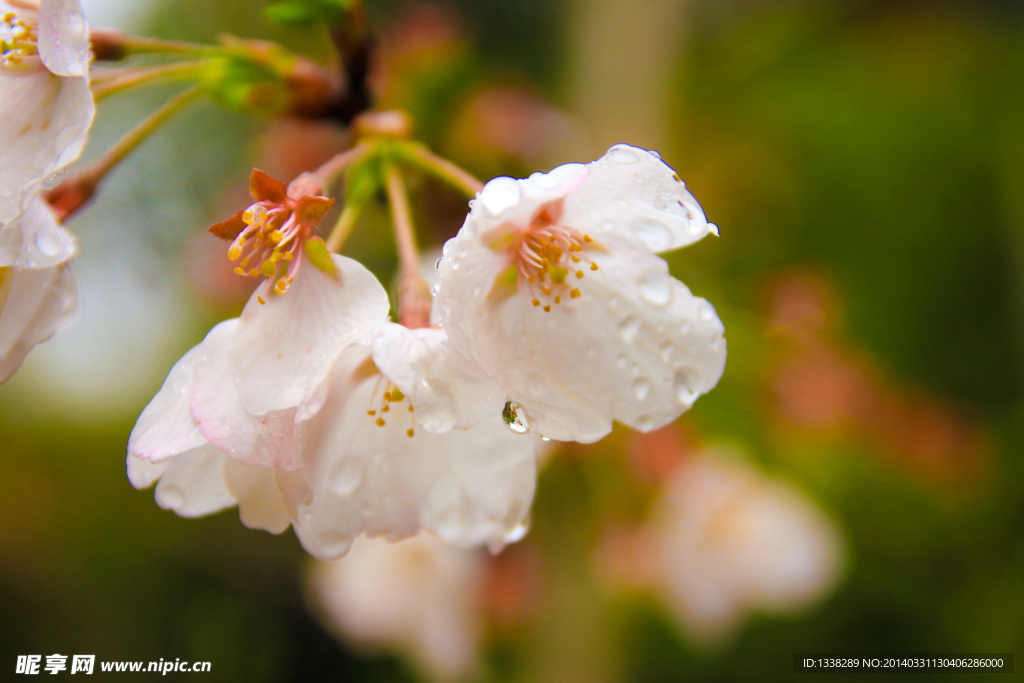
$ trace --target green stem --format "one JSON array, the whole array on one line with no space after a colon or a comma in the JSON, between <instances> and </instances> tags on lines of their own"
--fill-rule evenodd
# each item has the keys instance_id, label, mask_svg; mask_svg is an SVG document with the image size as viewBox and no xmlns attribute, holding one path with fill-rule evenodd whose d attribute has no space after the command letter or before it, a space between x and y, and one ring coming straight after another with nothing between
<instances>
[{"instance_id":1,"label":"green stem","mask_svg":"<svg viewBox=\"0 0 1024 683\"><path fill-rule=\"evenodd\" d=\"M140 37L125 35L122 44L127 54L141 54L152 53L175 54L208 55L219 53L221 49L217 46L204 45L182 41L167 40L156 38Z\"/></svg>"},{"instance_id":2,"label":"green stem","mask_svg":"<svg viewBox=\"0 0 1024 683\"><path fill-rule=\"evenodd\" d=\"M327 250L333 253L339 253L350 235L357 221L361 207L349 202L344 207L339 217L326 242Z\"/></svg>"},{"instance_id":3,"label":"green stem","mask_svg":"<svg viewBox=\"0 0 1024 683\"><path fill-rule=\"evenodd\" d=\"M447 160L432 153L423 144L407 142L396 146L403 158L431 174L455 187L471 198L481 191L483 187L483 183L462 168Z\"/></svg>"},{"instance_id":4,"label":"green stem","mask_svg":"<svg viewBox=\"0 0 1024 683\"><path fill-rule=\"evenodd\" d=\"M203 61L190 61L135 70L94 86L93 93L95 100L99 101L112 95L134 87L151 84L163 81L197 78L205 64Z\"/></svg>"}]
</instances>

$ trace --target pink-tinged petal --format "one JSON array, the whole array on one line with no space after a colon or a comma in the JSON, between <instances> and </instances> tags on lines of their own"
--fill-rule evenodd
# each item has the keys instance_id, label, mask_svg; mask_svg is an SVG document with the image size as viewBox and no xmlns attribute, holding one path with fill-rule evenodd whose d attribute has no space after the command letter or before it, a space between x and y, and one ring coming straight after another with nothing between
<instances>
[{"instance_id":1,"label":"pink-tinged petal","mask_svg":"<svg viewBox=\"0 0 1024 683\"><path fill-rule=\"evenodd\" d=\"M535 173L527 179L519 180L507 177L498 177L487 182L481 191L471 203L472 211L462 229L475 236L492 235L493 231L506 230L515 225L527 225L538 211L547 203L557 201L579 188L589 174L586 165L573 163L560 166L546 174Z\"/></svg>"},{"instance_id":2,"label":"pink-tinged petal","mask_svg":"<svg viewBox=\"0 0 1024 683\"><path fill-rule=\"evenodd\" d=\"M207 444L207 439L202 435L198 423L193 419L191 405L193 365L199 351L198 346L190 350L174 365L160 389L141 414L132 430L128 443L128 451L130 455L157 462L188 452Z\"/></svg>"},{"instance_id":3,"label":"pink-tinged petal","mask_svg":"<svg viewBox=\"0 0 1024 683\"><path fill-rule=\"evenodd\" d=\"M696 242L711 232L717 233L717 228L707 222L704 212L693 196L670 168L654 153L626 145L615 145L601 158L588 165L589 172L579 188L568 194L564 203L561 224L578 230L598 239L613 239L636 240L655 253L671 250Z\"/></svg>"},{"instance_id":4,"label":"pink-tinged petal","mask_svg":"<svg viewBox=\"0 0 1024 683\"><path fill-rule=\"evenodd\" d=\"M444 462L444 438L419 429L411 439L406 433L413 425L413 416L400 402L388 413L367 415L380 401L385 384L370 362L370 348L361 344L350 346L332 378L327 400L319 414L309 423L308 446L312 453L309 467L281 476L292 481L283 487L295 492L295 531L306 550L320 559L336 559L346 554L357 535L384 536L392 541L415 535L420 530L420 510ZM377 418L385 419L385 426L377 426Z\"/></svg>"},{"instance_id":5,"label":"pink-tinged petal","mask_svg":"<svg viewBox=\"0 0 1024 683\"><path fill-rule=\"evenodd\" d=\"M285 507L281 493L277 486L273 468L247 466L226 458L224 462L223 475L227 488L238 502L240 518L243 524L249 528L265 530L275 534L280 533L287 529L291 521Z\"/></svg>"},{"instance_id":6,"label":"pink-tinged petal","mask_svg":"<svg viewBox=\"0 0 1024 683\"><path fill-rule=\"evenodd\" d=\"M348 341L358 338L386 319L389 309L388 295L374 276L359 263L335 254L333 258L341 277L333 277L305 263L285 294L274 294L269 280L258 288L244 309L230 343L229 360L240 401L248 413L259 415L296 408L321 396L317 390L330 374L339 351ZM301 412L305 417L316 411L306 408Z\"/></svg>"},{"instance_id":7,"label":"pink-tinged petal","mask_svg":"<svg viewBox=\"0 0 1024 683\"><path fill-rule=\"evenodd\" d=\"M126 463L127 477L134 488L141 490L153 485L164 473L169 463L166 461L158 463L153 463L149 461L135 456L129 453L126 459Z\"/></svg>"},{"instance_id":8,"label":"pink-tinged petal","mask_svg":"<svg viewBox=\"0 0 1024 683\"><path fill-rule=\"evenodd\" d=\"M196 517L208 515L236 505L236 500L226 486L223 471L227 457L209 443L199 448L182 454L167 461L166 467L156 487L155 498L160 508L172 510L181 517Z\"/></svg>"},{"instance_id":9,"label":"pink-tinged petal","mask_svg":"<svg viewBox=\"0 0 1024 683\"><path fill-rule=\"evenodd\" d=\"M441 267L442 284L434 304L452 344L501 384L509 398L523 406L530 429L556 440L596 441L610 431L613 418L644 432L664 425L689 408L697 396L711 389L722 375L726 354L723 328L712 306L702 299L693 297L684 285L669 276L665 262L637 244L619 244L615 250L594 256L600 267L575 283L581 293L578 298L567 298L546 312L515 290L502 296L467 296L465 292L490 291L497 270L496 254L478 241L460 236L452 243Z\"/></svg>"},{"instance_id":10,"label":"pink-tinged petal","mask_svg":"<svg viewBox=\"0 0 1024 683\"><path fill-rule=\"evenodd\" d=\"M508 544L519 540L525 535L536 484L536 460L533 441L530 437L509 431L501 417L496 416L469 429L454 431L444 435L446 443L446 467L436 482L425 504L421 518L424 528L452 543L465 547L485 545L494 553Z\"/></svg>"},{"instance_id":11,"label":"pink-tinged petal","mask_svg":"<svg viewBox=\"0 0 1024 683\"><path fill-rule=\"evenodd\" d=\"M215 326L196 350L193 369L191 410L203 436L230 457L242 464L275 468L295 469L305 465L296 446L295 423L296 409L275 411L262 415L254 415L244 410L229 359L230 349L241 323L239 319L232 319Z\"/></svg>"},{"instance_id":12,"label":"pink-tinged petal","mask_svg":"<svg viewBox=\"0 0 1024 683\"><path fill-rule=\"evenodd\" d=\"M43 269L0 268L0 382L6 381L18 368L29 351L36 345L49 339L55 331L72 321L77 305L77 290L72 276L66 264Z\"/></svg>"},{"instance_id":13,"label":"pink-tinged petal","mask_svg":"<svg viewBox=\"0 0 1024 683\"><path fill-rule=\"evenodd\" d=\"M41 0L39 5L38 22L38 40L37 45L41 59L48 70L60 76L75 77L85 76L88 72L91 56L89 34L89 28L85 20L80 3L76 0Z\"/></svg>"},{"instance_id":14,"label":"pink-tinged petal","mask_svg":"<svg viewBox=\"0 0 1024 683\"><path fill-rule=\"evenodd\" d=\"M53 212L47 203L37 195L30 200L24 211L9 224L11 228L21 233L21 245L15 266L22 268L47 268L65 262L77 252L77 242L73 235L59 225Z\"/></svg>"},{"instance_id":15,"label":"pink-tinged petal","mask_svg":"<svg viewBox=\"0 0 1024 683\"><path fill-rule=\"evenodd\" d=\"M500 386L484 374L482 370L451 346L444 331L440 329L426 328L411 330L393 323L386 323L374 340L373 361L382 373L402 391L415 407L417 423L433 433L442 433L454 429L462 429L500 415L505 402L505 396Z\"/></svg>"},{"instance_id":16,"label":"pink-tinged petal","mask_svg":"<svg viewBox=\"0 0 1024 683\"><path fill-rule=\"evenodd\" d=\"M0 77L0 147L3 151L4 163L0 165L0 224L5 224L17 216L44 180L79 157L84 147L95 109L87 79L83 77L61 77L42 70L30 74Z\"/></svg>"}]
</instances>

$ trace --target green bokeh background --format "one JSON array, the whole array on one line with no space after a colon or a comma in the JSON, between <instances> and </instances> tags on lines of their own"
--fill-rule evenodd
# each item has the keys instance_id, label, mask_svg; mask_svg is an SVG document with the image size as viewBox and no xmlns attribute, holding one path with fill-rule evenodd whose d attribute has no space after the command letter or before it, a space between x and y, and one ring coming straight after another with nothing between
<instances>
[{"instance_id":1,"label":"green bokeh background","mask_svg":"<svg viewBox=\"0 0 1024 683\"><path fill-rule=\"evenodd\" d=\"M755 618L725 653L700 652L677 634L662 607L651 599L610 594L597 585L590 562L602 520L633 505L621 431L580 458L557 456L542 474L529 539L544 556L549 599L530 623L487 639L488 677L495 680L714 681L792 677L792 652L1024 652L1024 327L1024 9L1016 2L715 1L462 1L443 6L460 21L462 39L402 92L423 139L482 175L519 174L597 157L610 141L596 133L579 145L583 158L551 158L537 170L513 158L466 157L453 142L460 104L484 83L514 84L567 111L581 130L616 129L600 110L579 110L581 85L570 66L583 40L595 41L628 71L663 70L661 101L614 101L634 122L663 121L653 140L620 140L654 146L685 180L723 234L668 257L674 274L717 305L731 350L725 377L682 421L709 440L740 444L768 470L797 483L833 517L849 539L850 568L838 590L810 613L790 618ZM196 236L230 207L224 202L258 158L253 139L268 123L204 104L171 124L114 174L104 195L71 228L80 236L83 309L77 324L104 328L79 342L71 329L33 353L19 375L0 391L0 670L11 674L17 654L95 653L100 660L208 660L211 680L416 680L417 672L398 657L362 658L335 642L308 613L300 588L306 557L291 532L278 537L245 529L232 511L197 520L181 520L129 486L124 473L125 444L133 423L175 359L245 300L216 307L194 290L196 250L221 248ZM941 403L971 423L984 444L972 476L939 478L880 454L870 441L844 436L810 442L781 427L765 387L779 343L768 331L765 284L792 271L813 272L830 283L841 306L836 342L867 355L887 382ZM219 32L273 38L316 58L327 58L328 43L318 32L270 28L249 3L224 0L152 2L133 28L144 34L209 41ZM678 38L654 65L630 52L637 39L583 31L588 16L662 12ZM104 101L87 157L96 154L174 91L161 88ZM348 249L389 283L394 266L387 226L374 214ZM436 241L458 229L457 198L433 199L413 186L422 241ZM383 33L409 9L398 2L370 3L375 24ZM911 674L849 673L842 680L904 679ZM962 673L934 673L929 680L967 680ZM111 301L101 313L89 297Z\"/></svg>"}]
</instances>

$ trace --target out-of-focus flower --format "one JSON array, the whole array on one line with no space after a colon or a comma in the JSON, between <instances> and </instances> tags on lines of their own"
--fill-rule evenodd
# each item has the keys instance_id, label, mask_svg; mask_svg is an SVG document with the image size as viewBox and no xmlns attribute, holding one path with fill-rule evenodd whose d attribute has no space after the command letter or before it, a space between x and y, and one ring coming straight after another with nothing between
<instances>
[{"instance_id":1,"label":"out-of-focus flower","mask_svg":"<svg viewBox=\"0 0 1024 683\"><path fill-rule=\"evenodd\" d=\"M685 462L673 477L653 513L647 532L656 568L655 585L680 628L694 642L711 647L723 645L736 633L748 616L755 613L784 614L807 608L833 590L844 567L844 542L833 524L802 494L784 481L767 478L740 460L707 454Z\"/></svg>"},{"instance_id":2,"label":"out-of-focus flower","mask_svg":"<svg viewBox=\"0 0 1024 683\"><path fill-rule=\"evenodd\" d=\"M713 307L670 276L666 262L654 254L687 245L715 230L683 183L655 153L619 144L591 165L569 164L524 180L496 177L478 195L460 233L445 245L435 310L454 347L497 380L533 430L547 438L592 442L609 433L613 419L645 432L674 420L717 383L724 369L726 350L722 325Z\"/></svg>"},{"instance_id":3,"label":"out-of-focus flower","mask_svg":"<svg viewBox=\"0 0 1024 683\"><path fill-rule=\"evenodd\" d=\"M326 625L344 641L369 650L396 650L408 654L424 673L434 680L451 680L471 673L478 664L478 651L482 623L478 598L485 559L480 553L454 547L427 533L396 544L360 539L345 560L333 564L317 563L311 569L307 586L307 600Z\"/></svg>"},{"instance_id":4,"label":"out-of-focus flower","mask_svg":"<svg viewBox=\"0 0 1024 683\"><path fill-rule=\"evenodd\" d=\"M49 339L57 329L67 324L73 316L77 305L77 293L75 284L67 264L59 264L44 268L23 269L14 267L0 267L0 382L4 382L18 369L28 352L36 345Z\"/></svg>"},{"instance_id":5,"label":"out-of-focus flower","mask_svg":"<svg viewBox=\"0 0 1024 683\"><path fill-rule=\"evenodd\" d=\"M0 147L3 161L0 165L0 226L16 217L45 180L81 156L94 114L94 103L89 87L89 66L90 58L88 28L77 0L42 0L38 5L31 0L0 0Z\"/></svg>"},{"instance_id":6,"label":"out-of-focus flower","mask_svg":"<svg viewBox=\"0 0 1024 683\"><path fill-rule=\"evenodd\" d=\"M442 330L409 330L386 322L387 296L372 275L356 262L336 255L337 279L315 268L303 270L287 294L271 295L259 289L239 319L223 322L175 365L160 391L140 417L129 441L128 472L133 485L142 489L162 477L156 491L157 503L189 517L237 504L244 524L280 533L291 523L307 551L325 560L341 557L360 534L397 540L427 529L456 544L498 547L522 537L534 491L536 471L532 440L507 431L500 418L501 390L477 375L479 371L448 347ZM261 294L270 297L265 305L257 302Z\"/></svg>"}]
</instances>

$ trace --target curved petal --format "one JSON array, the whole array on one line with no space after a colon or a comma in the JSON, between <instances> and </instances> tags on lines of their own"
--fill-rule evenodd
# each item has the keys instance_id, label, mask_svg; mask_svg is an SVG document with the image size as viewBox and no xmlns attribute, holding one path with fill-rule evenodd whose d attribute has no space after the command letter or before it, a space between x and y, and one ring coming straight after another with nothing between
<instances>
[{"instance_id":1,"label":"curved petal","mask_svg":"<svg viewBox=\"0 0 1024 683\"><path fill-rule=\"evenodd\" d=\"M676 174L654 153L626 145L615 145L601 158L589 164L586 178L578 188L566 196L560 224L575 228L596 238L615 236L637 239L654 253L672 250L695 242L718 229L708 223L701 207Z\"/></svg>"},{"instance_id":2,"label":"curved petal","mask_svg":"<svg viewBox=\"0 0 1024 683\"><path fill-rule=\"evenodd\" d=\"M596 441L610 431L612 417L643 431L659 428L689 408L698 395L711 389L722 375L726 354L722 325L709 302L692 296L686 286L670 277L665 262L636 245L622 246L597 258L601 269L579 282L580 298L566 300L546 313L517 292L499 296L466 297L464 292L491 290L499 256L475 240L457 237L441 267L442 283L434 305L454 347L472 359L503 386L506 394L524 408L529 426L539 434L558 440Z\"/></svg>"},{"instance_id":3,"label":"curved petal","mask_svg":"<svg viewBox=\"0 0 1024 683\"><path fill-rule=\"evenodd\" d=\"M127 460L127 471L129 480L136 489L144 489L157 482L155 497L157 504L164 509L170 509L184 517L196 517L208 515L235 505L236 501L226 487L222 471L226 456L209 444L204 445L159 463L154 463L129 453Z\"/></svg>"},{"instance_id":4,"label":"curved petal","mask_svg":"<svg viewBox=\"0 0 1024 683\"><path fill-rule=\"evenodd\" d=\"M18 368L29 351L36 345L49 339L55 331L69 323L73 317L77 306L77 289L69 268L65 264L49 268L37 269L0 268L0 382L6 381Z\"/></svg>"},{"instance_id":5,"label":"curved petal","mask_svg":"<svg viewBox=\"0 0 1024 683\"><path fill-rule=\"evenodd\" d=\"M559 200L580 187L586 179L589 168L582 164L572 163L557 167L548 173L535 173L526 179L515 179L501 176L488 181L470 204L472 209L462 229L475 236L479 236L501 226L522 225L528 223L543 204Z\"/></svg>"},{"instance_id":6,"label":"curved petal","mask_svg":"<svg viewBox=\"0 0 1024 683\"><path fill-rule=\"evenodd\" d=\"M2 229L12 229L21 233L21 248L17 257L16 266L24 268L44 268L53 266L66 261L72 257L77 250L77 242L72 234L60 226L48 204L36 194L29 202L22 213Z\"/></svg>"},{"instance_id":7,"label":"curved petal","mask_svg":"<svg viewBox=\"0 0 1024 683\"><path fill-rule=\"evenodd\" d=\"M275 534L280 533L287 529L291 522L275 478L275 471L270 468L244 465L225 457L223 465L223 478L227 488L238 503L240 518L245 527L265 530Z\"/></svg>"},{"instance_id":8,"label":"curved petal","mask_svg":"<svg viewBox=\"0 0 1024 683\"><path fill-rule=\"evenodd\" d=\"M236 500L225 484L223 469L228 458L213 446L208 444L183 454L168 461L166 468L156 486L155 495L156 502L161 508L170 509L181 517L197 517L215 513L236 504Z\"/></svg>"},{"instance_id":9,"label":"curved petal","mask_svg":"<svg viewBox=\"0 0 1024 683\"><path fill-rule=\"evenodd\" d=\"M240 463L254 466L259 465L273 468L294 469L304 466L295 439L295 409L271 412L264 415L253 415L244 409L230 364L231 344L241 321L232 318L215 326L196 350L193 368L191 410L203 436L221 450Z\"/></svg>"},{"instance_id":10,"label":"curved petal","mask_svg":"<svg viewBox=\"0 0 1024 683\"><path fill-rule=\"evenodd\" d=\"M376 337L373 346L373 361L383 374L403 392L415 407L417 423L433 433L441 433L454 429L464 429L490 417L500 416L506 398L500 386L479 368L451 346L444 331L440 329L425 328L414 330L392 323L386 323Z\"/></svg>"},{"instance_id":11,"label":"curved petal","mask_svg":"<svg viewBox=\"0 0 1024 683\"><path fill-rule=\"evenodd\" d=\"M319 409L324 395L316 390L330 374L340 349L349 341L360 337L387 318L389 305L387 293L372 274L358 262L335 254L333 258L341 277L334 277L309 264L304 264L286 293L282 295L270 293L272 288L269 280L258 288L244 309L230 343L226 358L237 386L239 399L247 412L256 416L299 407L299 419L307 419ZM266 304L257 303L260 297Z\"/></svg>"},{"instance_id":12,"label":"curved petal","mask_svg":"<svg viewBox=\"0 0 1024 683\"><path fill-rule=\"evenodd\" d=\"M336 559L347 553L354 539L361 534L397 540L414 535L420 528L420 510L444 462L444 438L422 430L415 431L413 438L407 435L414 418L407 410L396 410L381 417L367 414L383 391L383 379L370 363L370 347L355 345L349 349L346 367L335 371L324 407L309 425L308 446L312 454L309 467L281 476L292 481L286 488L311 492L311 500L298 501L294 515L296 533L306 550L320 559ZM384 426L377 426L378 417L384 420Z\"/></svg>"},{"instance_id":13,"label":"curved petal","mask_svg":"<svg viewBox=\"0 0 1024 683\"><path fill-rule=\"evenodd\" d=\"M0 146L4 151L4 162L0 167L0 223L8 223L29 203L29 199L43 181L78 158L84 148L95 111L92 95L86 77L63 77L41 70L30 75L0 76Z\"/></svg>"},{"instance_id":14,"label":"curved petal","mask_svg":"<svg viewBox=\"0 0 1024 683\"><path fill-rule=\"evenodd\" d=\"M465 547L487 545L492 552L497 552L507 544L520 540L527 532L529 513L536 487L536 461L532 438L511 432L500 417L496 416L470 429L454 431L444 435L446 443L446 467L432 489L423 509L422 526L449 542Z\"/></svg>"},{"instance_id":15,"label":"curved petal","mask_svg":"<svg viewBox=\"0 0 1024 683\"><path fill-rule=\"evenodd\" d=\"M89 32L89 28L85 20L80 3L76 0L41 0L39 5L38 20L38 40L37 45L40 57L47 69L57 75L70 77L87 75L91 58Z\"/></svg>"},{"instance_id":16,"label":"curved petal","mask_svg":"<svg viewBox=\"0 0 1024 683\"><path fill-rule=\"evenodd\" d=\"M157 462L185 453L208 443L192 415L191 402L193 364L199 352L198 345L185 354L172 368L161 388L140 415L129 437L128 449L129 455Z\"/></svg>"}]
</instances>

